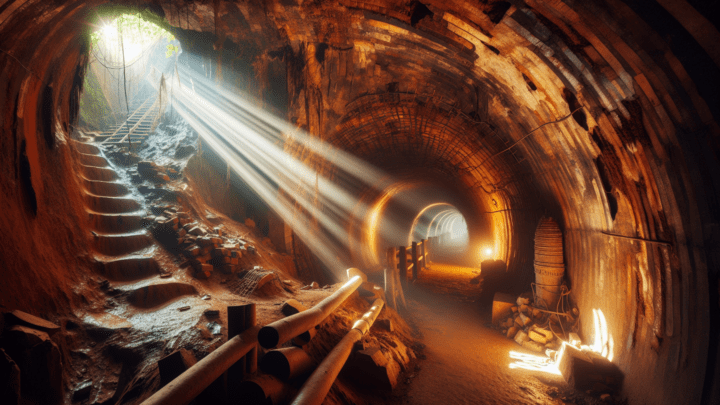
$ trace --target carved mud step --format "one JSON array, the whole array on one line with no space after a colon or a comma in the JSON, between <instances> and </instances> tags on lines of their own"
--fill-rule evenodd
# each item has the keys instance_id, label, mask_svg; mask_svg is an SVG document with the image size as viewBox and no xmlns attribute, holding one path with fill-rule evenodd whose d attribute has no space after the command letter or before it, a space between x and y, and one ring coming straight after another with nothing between
<instances>
[{"instance_id":1,"label":"carved mud step","mask_svg":"<svg viewBox=\"0 0 720 405\"><path fill-rule=\"evenodd\" d=\"M85 189L90 193L100 196L117 197L128 195L130 192L128 188L124 185L120 183L103 181L97 181L84 179L84 183Z\"/></svg>"},{"instance_id":2,"label":"carved mud step","mask_svg":"<svg viewBox=\"0 0 720 405\"><path fill-rule=\"evenodd\" d=\"M153 284L131 291L128 297L128 301L133 305L140 308L150 308L160 306L164 306L184 296L191 295L195 295L198 293L195 287L189 284L174 282Z\"/></svg>"},{"instance_id":3,"label":"carved mud step","mask_svg":"<svg viewBox=\"0 0 720 405\"><path fill-rule=\"evenodd\" d=\"M109 166L107 160L103 157L98 155L79 153L78 155L81 164L88 166L103 167Z\"/></svg>"},{"instance_id":4,"label":"carved mud step","mask_svg":"<svg viewBox=\"0 0 720 405\"><path fill-rule=\"evenodd\" d=\"M111 234L100 234L95 237L95 249L101 254L111 256L117 256L131 253L152 245L153 241L149 235L143 231L143 232L128 234L119 234L115 235Z\"/></svg>"},{"instance_id":5,"label":"carved mud step","mask_svg":"<svg viewBox=\"0 0 720 405\"><path fill-rule=\"evenodd\" d=\"M98 262L98 272L108 279L114 281L131 281L143 279L155 276L160 273L160 268L154 257L134 256L131 256L110 261L102 261Z\"/></svg>"},{"instance_id":6,"label":"carved mud step","mask_svg":"<svg viewBox=\"0 0 720 405\"><path fill-rule=\"evenodd\" d=\"M81 153L93 155L100 155L100 150L97 146L87 143L75 141L74 140L73 144L76 150Z\"/></svg>"},{"instance_id":7,"label":"carved mud step","mask_svg":"<svg viewBox=\"0 0 720 405\"><path fill-rule=\"evenodd\" d=\"M140 230L142 229L142 215L138 214L110 214L94 212L88 212L90 218L90 222L93 229L101 233L113 234L118 233L127 233Z\"/></svg>"},{"instance_id":8,"label":"carved mud step","mask_svg":"<svg viewBox=\"0 0 720 405\"><path fill-rule=\"evenodd\" d=\"M89 180L110 181L118 180L120 178L115 171L109 168L82 165L83 174L85 178Z\"/></svg>"},{"instance_id":9,"label":"carved mud step","mask_svg":"<svg viewBox=\"0 0 720 405\"><path fill-rule=\"evenodd\" d=\"M136 200L131 198L117 197L98 196L90 194L87 194L85 198L87 207L93 211L100 213L128 213L137 211L142 207Z\"/></svg>"}]
</instances>

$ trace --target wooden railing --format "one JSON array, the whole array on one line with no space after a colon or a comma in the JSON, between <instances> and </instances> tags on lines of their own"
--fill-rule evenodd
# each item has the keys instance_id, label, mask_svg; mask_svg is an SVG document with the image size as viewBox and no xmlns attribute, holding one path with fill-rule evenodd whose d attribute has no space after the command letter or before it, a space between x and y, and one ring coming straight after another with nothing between
<instances>
[{"instance_id":1,"label":"wooden railing","mask_svg":"<svg viewBox=\"0 0 720 405\"><path fill-rule=\"evenodd\" d=\"M411 274L411 281L417 280L422 268L427 268L428 259L431 249L429 247L434 245L433 237L429 239L423 239L419 242L412 242L411 246L389 247L387 251L387 266L385 270L385 279L386 295L388 303L391 307L397 309L398 299L404 308L406 305L403 290L407 288L408 280L408 273Z\"/></svg>"}]
</instances>

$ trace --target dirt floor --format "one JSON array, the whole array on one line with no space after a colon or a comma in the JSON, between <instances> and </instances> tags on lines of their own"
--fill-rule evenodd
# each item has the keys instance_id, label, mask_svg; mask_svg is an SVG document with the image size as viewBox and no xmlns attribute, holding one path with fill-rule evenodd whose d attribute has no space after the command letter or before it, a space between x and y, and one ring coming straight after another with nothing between
<instances>
[{"instance_id":1,"label":"dirt floor","mask_svg":"<svg viewBox=\"0 0 720 405\"><path fill-rule=\"evenodd\" d=\"M480 274L480 269L438 264L431 264L429 270L423 272L416 283L408 289L408 313L404 316L416 330L424 347L419 353L420 361L415 373L408 373L407 396L397 403L415 405L438 404L583 404L606 403L600 399L576 392L568 387L560 375L547 372L509 367L518 361L510 357L511 352L526 354L535 359L538 354L526 350L491 327L491 310L487 304L482 305L478 299L480 294L480 284L471 281Z\"/></svg>"}]
</instances>

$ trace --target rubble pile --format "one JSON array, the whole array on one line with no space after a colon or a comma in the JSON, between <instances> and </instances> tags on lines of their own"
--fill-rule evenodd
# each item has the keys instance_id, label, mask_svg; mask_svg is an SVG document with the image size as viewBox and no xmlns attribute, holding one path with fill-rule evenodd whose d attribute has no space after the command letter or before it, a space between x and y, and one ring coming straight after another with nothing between
<instances>
[{"instance_id":1,"label":"rubble pile","mask_svg":"<svg viewBox=\"0 0 720 405\"><path fill-rule=\"evenodd\" d=\"M533 306L531 293L525 293L516 298L508 294L496 293L493 301L492 316L493 326L525 348L540 353L546 353L549 357L554 358L555 353L560 349L562 341L558 338L558 334L570 334L577 331L578 325L578 310L574 308L564 313L558 313Z\"/></svg>"},{"instance_id":2,"label":"rubble pile","mask_svg":"<svg viewBox=\"0 0 720 405\"><path fill-rule=\"evenodd\" d=\"M178 211L174 205L152 207L154 212L161 210L158 214L145 217L144 221L149 225L155 238L162 243L185 256L187 260L181 266L191 264L193 271L193 275L198 278L207 279L216 270L224 274L235 274L240 270L241 260L245 255L256 254L256 248L241 238L233 238L225 234L219 226L211 229L193 220L189 213Z\"/></svg>"},{"instance_id":3,"label":"rubble pile","mask_svg":"<svg viewBox=\"0 0 720 405\"><path fill-rule=\"evenodd\" d=\"M141 159L137 154L129 150L129 147L126 145L110 144L104 144L104 155L108 158L114 163L121 166L129 166L137 164Z\"/></svg>"},{"instance_id":4,"label":"rubble pile","mask_svg":"<svg viewBox=\"0 0 720 405\"><path fill-rule=\"evenodd\" d=\"M171 167L165 167L157 164L151 161L144 160L137 163L137 168L130 169L131 178L134 183L141 183L146 180L156 183L165 183L181 177L181 173L178 169Z\"/></svg>"}]
</instances>

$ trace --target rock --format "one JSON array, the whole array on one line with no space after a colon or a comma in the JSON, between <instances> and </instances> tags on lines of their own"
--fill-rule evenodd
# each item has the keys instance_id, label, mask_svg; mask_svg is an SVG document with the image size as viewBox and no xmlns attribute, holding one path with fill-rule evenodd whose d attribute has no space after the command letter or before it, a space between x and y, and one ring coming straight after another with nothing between
<instances>
[{"instance_id":1,"label":"rock","mask_svg":"<svg viewBox=\"0 0 720 405\"><path fill-rule=\"evenodd\" d=\"M518 312L518 306L512 306L511 309L513 314L517 314Z\"/></svg>"},{"instance_id":2,"label":"rock","mask_svg":"<svg viewBox=\"0 0 720 405\"><path fill-rule=\"evenodd\" d=\"M14 405L18 405L21 397L20 390L21 389L20 384L21 373L18 366L8 355L3 349L0 349L0 396L3 400L3 404Z\"/></svg>"},{"instance_id":3,"label":"rock","mask_svg":"<svg viewBox=\"0 0 720 405\"><path fill-rule=\"evenodd\" d=\"M617 366L598 354L590 351L583 351L569 344L563 344L562 356L557 360L558 368L566 382L572 387L579 390L585 390L592 389L597 384L602 384L607 387L605 390L619 390L622 386L623 378L623 374Z\"/></svg>"},{"instance_id":4,"label":"rock","mask_svg":"<svg viewBox=\"0 0 720 405\"><path fill-rule=\"evenodd\" d=\"M307 308L298 301L294 299L290 299L283 303L281 308L281 312L286 316L294 315L295 314L307 310Z\"/></svg>"},{"instance_id":5,"label":"rock","mask_svg":"<svg viewBox=\"0 0 720 405\"><path fill-rule=\"evenodd\" d=\"M208 309L204 311L204 315L208 318L218 318L220 313L219 310L212 309Z\"/></svg>"},{"instance_id":6,"label":"rock","mask_svg":"<svg viewBox=\"0 0 720 405\"><path fill-rule=\"evenodd\" d=\"M63 394L62 371L61 355L59 349L46 332L20 325L16 325L5 331L5 336L7 353L16 363L20 371L21 391L23 399L50 405L62 403ZM25 319L40 323L54 325L39 318L39 322L32 318L25 317ZM21 312L20 316L29 315Z\"/></svg>"},{"instance_id":7,"label":"rock","mask_svg":"<svg viewBox=\"0 0 720 405\"><path fill-rule=\"evenodd\" d=\"M383 319L381 320L376 320L375 323L376 324L380 327L391 333L394 332L394 327L391 319Z\"/></svg>"},{"instance_id":8,"label":"rock","mask_svg":"<svg viewBox=\"0 0 720 405\"><path fill-rule=\"evenodd\" d=\"M516 302L518 306L527 305L529 305L530 302L530 298L526 297L525 297L521 295L517 298Z\"/></svg>"},{"instance_id":9,"label":"rock","mask_svg":"<svg viewBox=\"0 0 720 405\"><path fill-rule=\"evenodd\" d=\"M180 307L179 306L178 311L180 311L181 312L189 310L191 307L188 305Z\"/></svg>"},{"instance_id":10,"label":"rock","mask_svg":"<svg viewBox=\"0 0 720 405\"><path fill-rule=\"evenodd\" d=\"M538 332L535 330L531 329L528 333L528 337L533 341L538 343L542 345L544 345L548 342L548 338L543 334Z\"/></svg>"},{"instance_id":11,"label":"rock","mask_svg":"<svg viewBox=\"0 0 720 405\"><path fill-rule=\"evenodd\" d=\"M77 385L73 393L73 402L78 402L88 398L91 392L92 388L92 381L86 380Z\"/></svg>"},{"instance_id":12,"label":"rock","mask_svg":"<svg viewBox=\"0 0 720 405\"><path fill-rule=\"evenodd\" d=\"M519 317L522 323L522 326L528 326L532 321L532 319L521 312L519 313Z\"/></svg>"},{"instance_id":13,"label":"rock","mask_svg":"<svg viewBox=\"0 0 720 405\"><path fill-rule=\"evenodd\" d=\"M379 347L372 347L366 349L357 351L351 359L348 370L352 377L353 381L364 386L387 391L391 391L396 387L398 379L399 371L398 367L392 367L388 359Z\"/></svg>"},{"instance_id":14,"label":"rock","mask_svg":"<svg viewBox=\"0 0 720 405\"><path fill-rule=\"evenodd\" d=\"M202 297L200 298L203 300L210 300L211 298L211 296L206 294L207 295L205 295Z\"/></svg>"},{"instance_id":15,"label":"rock","mask_svg":"<svg viewBox=\"0 0 720 405\"><path fill-rule=\"evenodd\" d=\"M519 328L515 326L511 326L507 331L507 332L506 336L511 339L514 339L517 334L519 330Z\"/></svg>"},{"instance_id":16,"label":"rock","mask_svg":"<svg viewBox=\"0 0 720 405\"><path fill-rule=\"evenodd\" d=\"M175 158L183 158L188 156L194 153L195 152L195 148L193 146L189 145L181 145L176 149L175 154Z\"/></svg>"},{"instance_id":17,"label":"rock","mask_svg":"<svg viewBox=\"0 0 720 405\"><path fill-rule=\"evenodd\" d=\"M600 398L602 401L609 402L611 401L611 397L610 394L606 393L600 396Z\"/></svg>"},{"instance_id":18,"label":"rock","mask_svg":"<svg viewBox=\"0 0 720 405\"><path fill-rule=\"evenodd\" d=\"M195 274L193 275L197 278L201 279L205 279L209 278L212 273L213 269L214 269L212 265L210 264L200 263L202 264L197 265Z\"/></svg>"},{"instance_id":19,"label":"rock","mask_svg":"<svg viewBox=\"0 0 720 405\"><path fill-rule=\"evenodd\" d=\"M319 283L318 283L315 281L314 281L310 284L310 288L313 289L318 289L320 288Z\"/></svg>"},{"instance_id":20,"label":"rock","mask_svg":"<svg viewBox=\"0 0 720 405\"><path fill-rule=\"evenodd\" d=\"M529 341L530 340L528 336L524 331L520 330L519 330L515 336L514 340L519 344L521 345L525 342Z\"/></svg>"},{"instance_id":21,"label":"rock","mask_svg":"<svg viewBox=\"0 0 720 405\"><path fill-rule=\"evenodd\" d=\"M206 326L210 333L215 336L223 334L222 333L222 329L221 325L216 322L211 322L206 325Z\"/></svg>"},{"instance_id":22,"label":"rock","mask_svg":"<svg viewBox=\"0 0 720 405\"><path fill-rule=\"evenodd\" d=\"M194 257L199 256L201 251L199 246L195 245L193 245L183 250L186 257Z\"/></svg>"},{"instance_id":23,"label":"rock","mask_svg":"<svg viewBox=\"0 0 720 405\"><path fill-rule=\"evenodd\" d=\"M502 319L506 318L514 312L510 309L514 306L514 301L512 295L498 292L493 296L492 317L492 323L497 325Z\"/></svg>"},{"instance_id":24,"label":"rock","mask_svg":"<svg viewBox=\"0 0 720 405\"><path fill-rule=\"evenodd\" d=\"M255 228L256 224L255 225L255 221L250 218L246 218L246 219L244 222L247 227L251 228Z\"/></svg>"},{"instance_id":25,"label":"rock","mask_svg":"<svg viewBox=\"0 0 720 405\"><path fill-rule=\"evenodd\" d=\"M47 333L51 336L60 330L60 327L51 322L19 310L15 310L4 314L5 322L9 325L24 325Z\"/></svg>"},{"instance_id":26,"label":"rock","mask_svg":"<svg viewBox=\"0 0 720 405\"><path fill-rule=\"evenodd\" d=\"M538 309L534 308L532 310L532 317L536 319L541 317L542 316L542 312Z\"/></svg>"},{"instance_id":27,"label":"rock","mask_svg":"<svg viewBox=\"0 0 720 405\"><path fill-rule=\"evenodd\" d=\"M193 354L189 351L185 349L180 349L159 360L158 364L158 368L160 376L160 386L162 387L166 385L196 363L196 360Z\"/></svg>"},{"instance_id":28,"label":"rock","mask_svg":"<svg viewBox=\"0 0 720 405\"><path fill-rule=\"evenodd\" d=\"M187 232L193 235L202 236L206 235L207 233L204 229L198 226L194 226L196 227L193 227Z\"/></svg>"}]
</instances>

